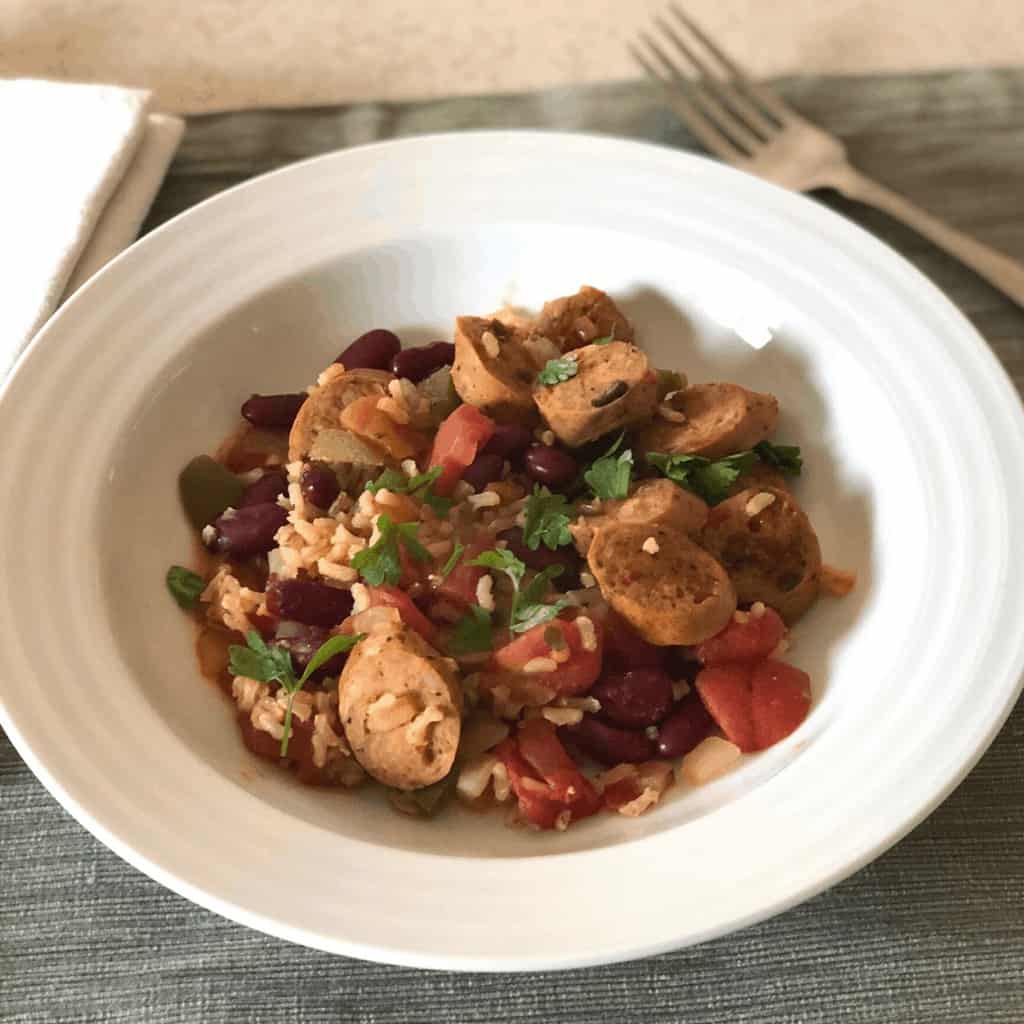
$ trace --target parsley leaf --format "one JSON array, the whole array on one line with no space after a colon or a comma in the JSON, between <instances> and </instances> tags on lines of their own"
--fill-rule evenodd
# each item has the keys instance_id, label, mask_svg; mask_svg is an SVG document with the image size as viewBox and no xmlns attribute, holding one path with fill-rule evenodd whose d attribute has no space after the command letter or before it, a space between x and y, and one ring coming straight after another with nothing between
<instances>
[{"instance_id":1,"label":"parsley leaf","mask_svg":"<svg viewBox=\"0 0 1024 1024\"><path fill-rule=\"evenodd\" d=\"M597 346L603 346L609 344L615 340L614 333L614 329L611 334L607 336L595 339L590 344Z\"/></svg>"},{"instance_id":2,"label":"parsley leaf","mask_svg":"<svg viewBox=\"0 0 1024 1024\"><path fill-rule=\"evenodd\" d=\"M520 587L526 571L526 564L505 549L494 549L483 553L468 564L482 566L504 572L511 578L515 590L510 616L509 629L517 634L556 617L568 602L562 599L550 604L541 603L550 587L551 581L561 575L565 568L561 565L553 565L538 573L525 587Z\"/></svg>"},{"instance_id":3,"label":"parsley leaf","mask_svg":"<svg viewBox=\"0 0 1024 1024\"><path fill-rule=\"evenodd\" d=\"M551 604L546 604L541 601L550 587L551 581L563 573L565 567L555 564L537 574L528 585L517 591L512 608L510 623L510 631L517 633L524 632L540 624L555 618L568 604L568 600L560 599Z\"/></svg>"},{"instance_id":4,"label":"parsley leaf","mask_svg":"<svg viewBox=\"0 0 1024 1024\"><path fill-rule=\"evenodd\" d=\"M465 551L465 546L460 541L456 540L452 551L439 573L441 579L445 579L455 568Z\"/></svg>"},{"instance_id":5,"label":"parsley leaf","mask_svg":"<svg viewBox=\"0 0 1024 1024\"><path fill-rule=\"evenodd\" d=\"M408 494L430 506L438 516L445 516L454 502L450 499L433 494L432 486L442 472L442 466L437 466L410 478L395 469L385 469L377 479L368 483L365 488L374 494L382 488L397 493Z\"/></svg>"},{"instance_id":6,"label":"parsley leaf","mask_svg":"<svg viewBox=\"0 0 1024 1024\"><path fill-rule=\"evenodd\" d=\"M274 645L268 645L256 630L246 633L246 646L234 645L229 646L229 669L234 676L239 675L265 682L278 681L289 696L284 718L280 752L281 757L286 757L290 738L294 697L314 672L339 653L348 651L364 638L365 634L339 634L331 637L316 650L300 677L295 676L291 655L284 648Z\"/></svg>"},{"instance_id":7,"label":"parsley leaf","mask_svg":"<svg viewBox=\"0 0 1024 1024\"><path fill-rule=\"evenodd\" d=\"M179 606L187 610L194 608L201 594L206 587L206 583L201 576L181 566L173 565L168 569L165 578L166 585L172 596Z\"/></svg>"},{"instance_id":8,"label":"parsley leaf","mask_svg":"<svg viewBox=\"0 0 1024 1024\"><path fill-rule=\"evenodd\" d=\"M399 544L417 561L430 561L430 554L417 539L419 526L417 522L395 524L386 513L382 513L377 520L377 526L380 536L376 543L360 551L352 558L350 563L370 585L377 586L384 584L395 585L400 581L402 571Z\"/></svg>"},{"instance_id":9,"label":"parsley leaf","mask_svg":"<svg viewBox=\"0 0 1024 1024\"><path fill-rule=\"evenodd\" d=\"M538 382L543 385L553 386L571 379L578 373L578 362L571 356L563 356L548 361L538 375Z\"/></svg>"},{"instance_id":10,"label":"parsley leaf","mask_svg":"<svg viewBox=\"0 0 1024 1024\"><path fill-rule=\"evenodd\" d=\"M467 654L487 651L491 650L493 644L492 637L491 615L479 605L471 605L466 613L456 624L450 647L452 654Z\"/></svg>"},{"instance_id":11,"label":"parsley leaf","mask_svg":"<svg viewBox=\"0 0 1024 1024\"><path fill-rule=\"evenodd\" d=\"M529 550L537 550L542 542L551 550L571 544L572 538L569 528L573 510L563 494L554 494L546 487L536 485L525 506L524 513L523 539Z\"/></svg>"},{"instance_id":12,"label":"parsley leaf","mask_svg":"<svg viewBox=\"0 0 1024 1024\"><path fill-rule=\"evenodd\" d=\"M762 462L775 468L788 475L801 475L803 462L799 446L775 445L768 441L762 441L755 445L753 449Z\"/></svg>"},{"instance_id":13,"label":"parsley leaf","mask_svg":"<svg viewBox=\"0 0 1024 1024\"><path fill-rule=\"evenodd\" d=\"M605 454L593 462L590 467L584 474L584 479L597 497L604 499L622 499L627 497L630 483L633 464L633 455L631 450L627 449L616 456L617 451L623 441L624 435L620 434L619 438Z\"/></svg>"},{"instance_id":14,"label":"parsley leaf","mask_svg":"<svg viewBox=\"0 0 1024 1024\"><path fill-rule=\"evenodd\" d=\"M738 477L751 468L756 458L752 450L728 456L713 462L703 457L683 454L673 455L651 452L646 455L647 461L676 483L701 497L710 504L716 504L723 499Z\"/></svg>"}]
</instances>

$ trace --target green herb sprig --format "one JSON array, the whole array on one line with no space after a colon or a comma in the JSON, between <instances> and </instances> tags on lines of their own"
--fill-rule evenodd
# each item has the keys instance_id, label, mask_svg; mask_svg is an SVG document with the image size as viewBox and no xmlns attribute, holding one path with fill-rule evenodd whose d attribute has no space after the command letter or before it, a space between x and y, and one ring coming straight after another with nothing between
<instances>
[{"instance_id":1,"label":"green herb sprig","mask_svg":"<svg viewBox=\"0 0 1024 1024\"><path fill-rule=\"evenodd\" d=\"M467 564L480 566L503 572L509 577L513 584L514 596L510 615L509 630L515 633L521 633L556 617L569 603L564 599L559 599L550 604L541 602L550 587L551 582L563 573L564 567L556 564L538 572L526 586L521 586L527 566L506 549L493 549L483 553Z\"/></svg>"},{"instance_id":2,"label":"green herb sprig","mask_svg":"<svg viewBox=\"0 0 1024 1024\"><path fill-rule=\"evenodd\" d=\"M562 383L576 376L579 369L577 360L571 356L563 356L548 361L538 375L538 382L543 385L552 386Z\"/></svg>"},{"instance_id":3,"label":"green herb sprig","mask_svg":"<svg viewBox=\"0 0 1024 1024\"><path fill-rule=\"evenodd\" d=\"M530 550L537 550L542 543L551 550L572 544L572 537L568 527L575 513L564 495L552 492L547 488L536 484L534 490L527 500L524 509L523 541Z\"/></svg>"},{"instance_id":4,"label":"green herb sprig","mask_svg":"<svg viewBox=\"0 0 1024 1024\"><path fill-rule=\"evenodd\" d=\"M606 453L594 461L584 475L584 479L598 498L614 500L628 497L634 461L632 449L619 452L625 434L621 434Z\"/></svg>"},{"instance_id":5,"label":"green herb sprig","mask_svg":"<svg viewBox=\"0 0 1024 1024\"><path fill-rule=\"evenodd\" d=\"M408 494L430 506L438 516L446 516L453 504L452 499L435 495L432 488L442 471L442 466L436 466L422 473L409 477L395 469L385 469L377 479L368 483L365 488L374 494L382 488L396 493Z\"/></svg>"},{"instance_id":6,"label":"green herb sprig","mask_svg":"<svg viewBox=\"0 0 1024 1024\"><path fill-rule=\"evenodd\" d=\"M174 599L182 609L190 610L195 607L201 594L206 587L206 583L202 577L189 569L178 565L172 565L166 573L165 580L168 589Z\"/></svg>"},{"instance_id":7,"label":"green herb sprig","mask_svg":"<svg viewBox=\"0 0 1024 1024\"><path fill-rule=\"evenodd\" d=\"M399 544L417 561L429 561L432 557L418 540L418 522L395 524L385 512L377 518L378 540L374 544L357 553L351 560L351 565L369 585L378 586L382 584L395 585L400 581L402 571Z\"/></svg>"}]
</instances>

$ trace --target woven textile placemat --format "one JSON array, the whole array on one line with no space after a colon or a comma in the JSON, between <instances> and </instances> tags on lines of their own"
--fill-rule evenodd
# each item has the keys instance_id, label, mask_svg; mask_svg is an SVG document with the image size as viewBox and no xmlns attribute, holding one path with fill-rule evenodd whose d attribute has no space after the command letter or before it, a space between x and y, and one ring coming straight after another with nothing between
<instances>
[{"instance_id":1,"label":"woven textile placemat","mask_svg":"<svg viewBox=\"0 0 1024 1024\"><path fill-rule=\"evenodd\" d=\"M769 922L701 946L638 962L560 974L470 975L415 971L331 957L249 931L190 904L128 867L60 810L0 733L0 1021L300 1022L599 1022L654 1024L659 1022L866 1023L914 1021L1020 1024L1024 1019L1024 708L1018 708L978 767L944 805L891 852L832 890ZM856 79L807 78L779 83L795 106L845 139L857 166L1010 254L1024 259L1024 69ZM303 157L380 138L466 128L536 127L603 132L691 148L694 141L640 84L564 90L532 95L291 111L259 111L194 118L146 229L227 186ZM893 245L947 291L989 341L1020 388L1024 382L1024 313L950 259L886 217L826 194L824 201Z\"/></svg>"}]
</instances>

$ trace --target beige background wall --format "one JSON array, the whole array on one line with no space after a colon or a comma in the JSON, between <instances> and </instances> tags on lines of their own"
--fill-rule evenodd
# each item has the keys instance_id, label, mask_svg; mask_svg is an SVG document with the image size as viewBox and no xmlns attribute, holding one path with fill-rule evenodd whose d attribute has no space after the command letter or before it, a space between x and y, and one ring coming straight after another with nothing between
<instances>
[{"instance_id":1,"label":"beige background wall","mask_svg":"<svg viewBox=\"0 0 1024 1024\"><path fill-rule=\"evenodd\" d=\"M0 75L32 75L115 82L153 88L165 110L197 111L271 105L282 106L513 90L635 76L636 72L623 43L666 4L661 0L219 0L0 0ZM849 72L1024 63L1024 0L686 0L686 7L759 74L798 70Z\"/></svg>"}]
</instances>

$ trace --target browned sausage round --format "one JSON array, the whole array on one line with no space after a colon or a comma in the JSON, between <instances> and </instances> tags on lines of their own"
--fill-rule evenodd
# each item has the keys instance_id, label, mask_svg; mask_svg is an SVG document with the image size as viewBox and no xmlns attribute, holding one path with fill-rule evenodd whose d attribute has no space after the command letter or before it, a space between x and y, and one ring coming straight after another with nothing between
<instances>
[{"instance_id":1,"label":"browned sausage round","mask_svg":"<svg viewBox=\"0 0 1024 1024\"><path fill-rule=\"evenodd\" d=\"M656 403L657 377L651 370L646 355L629 342L613 342L602 345L588 345L573 352L567 359L574 359L577 366L576 374L563 382L551 385L537 383L534 389L534 399L548 425L563 443L571 447L577 447L610 432L651 417Z\"/></svg>"},{"instance_id":2,"label":"browned sausage round","mask_svg":"<svg viewBox=\"0 0 1024 1024\"><path fill-rule=\"evenodd\" d=\"M399 623L382 623L352 649L339 680L339 714L351 751L365 770L380 782L403 790L416 789L437 782L450 772L458 746L461 729L461 691L452 662L438 654L415 632Z\"/></svg>"},{"instance_id":3,"label":"browned sausage round","mask_svg":"<svg viewBox=\"0 0 1024 1024\"><path fill-rule=\"evenodd\" d=\"M714 459L750 449L774 431L778 417L778 402L774 395L750 391L736 384L721 382L713 382L689 387L676 398L676 406L686 417L685 422L672 422L657 416L638 436L638 447L647 452L663 452L673 454L692 454Z\"/></svg>"},{"instance_id":4,"label":"browned sausage round","mask_svg":"<svg viewBox=\"0 0 1024 1024\"><path fill-rule=\"evenodd\" d=\"M609 337L630 342L634 336L632 326L609 296L601 290L585 285L575 294L546 302L534 324L535 331L555 342L563 352L602 338Z\"/></svg>"},{"instance_id":5,"label":"browned sausage round","mask_svg":"<svg viewBox=\"0 0 1024 1024\"><path fill-rule=\"evenodd\" d=\"M741 603L760 601L773 608L791 625L814 603L818 592L821 568L821 554L818 539L806 515L789 492L781 488L757 486L747 489L721 503L712 510L700 540L703 547L722 563L732 580Z\"/></svg>"},{"instance_id":6,"label":"browned sausage round","mask_svg":"<svg viewBox=\"0 0 1024 1024\"><path fill-rule=\"evenodd\" d=\"M331 376L325 383L314 388L298 413L289 435L289 461L310 459L328 462L345 462L384 465L391 461L382 451L343 429L340 424L341 411L349 404L359 398L371 395L385 396L392 375L384 371L368 369L353 369Z\"/></svg>"},{"instance_id":7,"label":"browned sausage round","mask_svg":"<svg viewBox=\"0 0 1024 1024\"><path fill-rule=\"evenodd\" d=\"M712 636L727 624L736 608L736 594L726 572L711 556L676 530L662 525L611 522L597 530L588 553L588 563L606 600L648 642L658 645L692 645Z\"/></svg>"},{"instance_id":8,"label":"browned sausage round","mask_svg":"<svg viewBox=\"0 0 1024 1024\"><path fill-rule=\"evenodd\" d=\"M579 517L570 528L578 550L585 556L597 528L611 521L659 524L692 537L700 532L708 518L708 507L700 498L669 480L661 478L641 482L626 500L601 502L597 514Z\"/></svg>"},{"instance_id":9,"label":"browned sausage round","mask_svg":"<svg viewBox=\"0 0 1024 1024\"><path fill-rule=\"evenodd\" d=\"M537 419L532 397L532 389L537 370L536 363L521 334L497 319L463 316L456 319L455 346L455 360L451 370L453 384L460 398L503 423Z\"/></svg>"}]
</instances>

